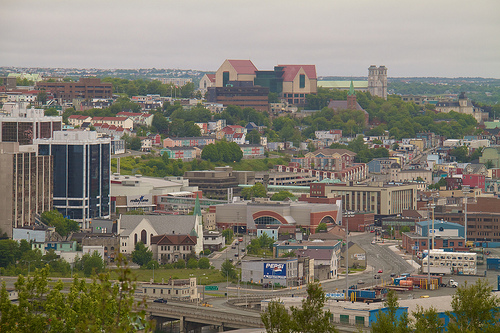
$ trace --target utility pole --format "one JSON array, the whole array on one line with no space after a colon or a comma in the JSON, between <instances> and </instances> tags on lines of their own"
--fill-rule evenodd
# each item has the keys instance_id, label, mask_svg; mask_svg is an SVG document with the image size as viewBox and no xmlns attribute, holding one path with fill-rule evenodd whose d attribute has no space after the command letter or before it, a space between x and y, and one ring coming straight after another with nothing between
<instances>
[{"instance_id":1,"label":"utility pole","mask_svg":"<svg viewBox=\"0 0 500 333\"><path fill-rule=\"evenodd\" d=\"M348 250L349 245L348 240L349 229L348 224L349 218L354 216L354 212L350 211L346 211L344 216L346 219L346 226L345 230L346 234L346 247L345 256L346 276L346 288L345 299L348 300L348 287L349 289L348 280L349 266L349 262L348 255L349 257Z\"/></svg>"},{"instance_id":2,"label":"utility pole","mask_svg":"<svg viewBox=\"0 0 500 333\"><path fill-rule=\"evenodd\" d=\"M470 187L468 186L464 186L463 191L464 195L465 207L465 217L464 215L465 221L465 246L467 246L467 230L468 224L467 211L468 195L470 192Z\"/></svg>"}]
</instances>

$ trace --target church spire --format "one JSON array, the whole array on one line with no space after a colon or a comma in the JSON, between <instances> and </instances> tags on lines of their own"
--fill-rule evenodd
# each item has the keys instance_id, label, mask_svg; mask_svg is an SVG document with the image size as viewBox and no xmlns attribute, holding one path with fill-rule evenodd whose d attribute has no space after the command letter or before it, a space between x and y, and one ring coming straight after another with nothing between
<instances>
[{"instance_id":1,"label":"church spire","mask_svg":"<svg viewBox=\"0 0 500 333\"><path fill-rule=\"evenodd\" d=\"M348 94L350 96L355 95L355 91L354 89L353 82L351 79L350 88Z\"/></svg>"},{"instance_id":2,"label":"church spire","mask_svg":"<svg viewBox=\"0 0 500 333\"><path fill-rule=\"evenodd\" d=\"M193 213L193 215L198 216L202 216L200 204L198 194L196 196L195 205Z\"/></svg>"}]
</instances>

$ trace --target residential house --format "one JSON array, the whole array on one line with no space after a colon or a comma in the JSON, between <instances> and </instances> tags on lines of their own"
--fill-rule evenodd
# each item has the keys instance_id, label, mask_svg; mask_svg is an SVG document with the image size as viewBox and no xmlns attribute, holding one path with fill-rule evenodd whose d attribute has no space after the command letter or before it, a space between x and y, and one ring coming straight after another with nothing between
<instances>
[{"instance_id":1,"label":"residential house","mask_svg":"<svg viewBox=\"0 0 500 333\"><path fill-rule=\"evenodd\" d=\"M290 162L295 163L302 168L321 170L336 171L340 171L352 166L353 166L356 153L345 149L334 149L327 148L323 149L317 150L316 151L307 153L303 158L294 157Z\"/></svg>"},{"instance_id":2,"label":"residential house","mask_svg":"<svg viewBox=\"0 0 500 333\"><path fill-rule=\"evenodd\" d=\"M362 267L367 268L367 258L366 251L356 243L350 241L348 250L347 255L348 253L348 263L349 267L357 268L358 267ZM345 244L342 248L342 255L340 260L341 266L346 267L345 263L346 253L346 249Z\"/></svg>"},{"instance_id":3,"label":"residential house","mask_svg":"<svg viewBox=\"0 0 500 333\"><path fill-rule=\"evenodd\" d=\"M243 158L251 158L260 157L264 156L264 147L260 145L256 144L239 144L240 149L243 153Z\"/></svg>"},{"instance_id":4,"label":"residential house","mask_svg":"<svg viewBox=\"0 0 500 333\"><path fill-rule=\"evenodd\" d=\"M161 264L176 262L181 259L187 261L188 256L195 253L195 249L198 237L184 234L169 234L171 235L164 234L151 237L151 247L153 255L153 260L157 261Z\"/></svg>"},{"instance_id":5,"label":"residential house","mask_svg":"<svg viewBox=\"0 0 500 333\"><path fill-rule=\"evenodd\" d=\"M127 117L94 117L90 120L92 124L97 123L102 123L110 125L114 125L118 127L122 127L126 129L133 129L133 120Z\"/></svg>"},{"instance_id":6,"label":"residential house","mask_svg":"<svg viewBox=\"0 0 500 333\"><path fill-rule=\"evenodd\" d=\"M167 138L163 140L163 147L185 147L204 146L215 143L215 138L211 137L179 137L177 138Z\"/></svg>"},{"instance_id":7,"label":"residential house","mask_svg":"<svg viewBox=\"0 0 500 333\"><path fill-rule=\"evenodd\" d=\"M76 127L77 126L81 127L83 123L92 121L92 117L88 116L78 115L72 115L68 117L68 123L72 126Z\"/></svg>"},{"instance_id":8,"label":"residential house","mask_svg":"<svg viewBox=\"0 0 500 333\"><path fill-rule=\"evenodd\" d=\"M145 126L149 127L152 126L153 118L154 118L153 114L147 113L122 112L120 112L115 115L118 117L126 117L130 118L133 122L134 125Z\"/></svg>"},{"instance_id":9,"label":"residential house","mask_svg":"<svg viewBox=\"0 0 500 333\"><path fill-rule=\"evenodd\" d=\"M246 136L244 133L235 133L232 138L232 142L234 142L238 144L239 145L243 145L245 144L245 140Z\"/></svg>"},{"instance_id":10,"label":"residential house","mask_svg":"<svg viewBox=\"0 0 500 333\"><path fill-rule=\"evenodd\" d=\"M142 152L150 152L152 148L152 139L148 137L141 137L141 148L140 148Z\"/></svg>"},{"instance_id":11,"label":"residential house","mask_svg":"<svg viewBox=\"0 0 500 333\"><path fill-rule=\"evenodd\" d=\"M169 158L172 159L180 159L186 161L192 160L196 158L197 156L197 150L201 151L199 148L195 147L170 147L168 148L164 148L160 150L160 155L162 155L166 153Z\"/></svg>"},{"instance_id":12,"label":"residential house","mask_svg":"<svg viewBox=\"0 0 500 333\"><path fill-rule=\"evenodd\" d=\"M332 249L311 249L298 249L294 250L294 251L298 258L307 257L314 260L314 279L320 281L330 279L334 279L338 278L339 268L339 261L334 250Z\"/></svg>"},{"instance_id":13,"label":"residential house","mask_svg":"<svg viewBox=\"0 0 500 333\"><path fill-rule=\"evenodd\" d=\"M138 241L141 241L147 248L152 249L153 236L164 235L187 235L196 237L196 243L192 245L195 253L198 254L203 250L203 228L201 218L201 213L192 215L121 215L118 221L118 227L120 239L120 249L122 254L132 254Z\"/></svg>"},{"instance_id":14,"label":"residential house","mask_svg":"<svg viewBox=\"0 0 500 333\"><path fill-rule=\"evenodd\" d=\"M220 251L225 245L225 238L220 231L210 230L209 231L205 231L204 236L204 250L210 250L211 252Z\"/></svg>"}]
</instances>

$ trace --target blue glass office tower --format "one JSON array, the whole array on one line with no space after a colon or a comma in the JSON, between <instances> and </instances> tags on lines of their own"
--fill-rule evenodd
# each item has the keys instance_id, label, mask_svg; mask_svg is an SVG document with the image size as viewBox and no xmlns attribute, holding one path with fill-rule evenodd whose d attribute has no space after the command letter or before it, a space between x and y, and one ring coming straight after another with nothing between
<instances>
[{"instance_id":1,"label":"blue glass office tower","mask_svg":"<svg viewBox=\"0 0 500 333\"><path fill-rule=\"evenodd\" d=\"M54 186L53 191L53 207L59 210L64 215L79 222L81 227L85 229L89 227L92 218L106 218L110 216L110 168L111 140L107 138L98 138L95 131L61 131L55 132L52 139L43 139L37 140L39 155L50 155L54 156L53 171Z\"/></svg>"}]
</instances>

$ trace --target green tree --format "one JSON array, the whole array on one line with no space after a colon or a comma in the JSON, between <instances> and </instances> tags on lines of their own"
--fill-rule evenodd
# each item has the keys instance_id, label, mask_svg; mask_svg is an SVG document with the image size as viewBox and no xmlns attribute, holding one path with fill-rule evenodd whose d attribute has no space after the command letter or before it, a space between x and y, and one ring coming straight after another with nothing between
<instances>
[{"instance_id":1,"label":"green tree","mask_svg":"<svg viewBox=\"0 0 500 333\"><path fill-rule=\"evenodd\" d=\"M236 279L237 277L237 273L235 268L233 264L228 260L226 260L222 263L221 268L221 274L223 277L227 277L230 279Z\"/></svg>"},{"instance_id":2,"label":"green tree","mask_svg":"<svg viewBox=\"0 0 500 333\"><path fill-rule=\"evenodd\" d=\"M471 333L488 332L486 333L498 332L498 319L500 300L497 296L493 295L491 291L492 289L487 280L479 279L472 285L468 285L466 281L463 286L458 287L451 303L452 311L448 311L447 314L451 319L448 327L448 332L453 333L466 332Z\"/></svg>"},{"instance_id":3,"label":"green tree","mask_svg":"<svg viewBox=\"0 0 500 333\"><path fill-rule=\"evenodd\" d=\"M226 238L225 239L226 244L231 244L234 238L234 234L232 229L228 228L222 231L222 236Z\"/></svg>"},{"instance_id":4,"label":"green tree","mask_svg":"<svg viewBox=\"0 0 500 333\"><path fill-rule=\"evenodd\" d=\"M202 269L206 269L210 268L210 262L208 258L204 257L203 257L198 260L198 268Z\"/></svg>"},{"instance_id":5,"label":"green tree","mask_svg":"<svg viewBox=\"0 0 500 333\"><path fill-rule=\"evenodd\" d=\"M35 271L33 277L26 278L20 275L14 287L18 293L18 302L14 303L9 300L5 283L3 283L0 293L0 331L25 333L38 332L48 332L52 333L61 332L130 332L142 329L146 332L150 332L153 326L146 318L144 310L135 310L143 303L137 303L134 299L135 286L130 277L131 273L129 268L120 265L118 270L119 280L118 284L112 284L109 279L109 273L94 277L91 283L75 278L69 288L69 292L63 292L64 284L59 280L52 288L48 287L48 266Z\"/></svg>"},{"instance_id":6,"label":"green tree","mask_svg":"<svg viewBox=\"0 0 500 333\"><path fill-rule=\"evenodd\" d=\"M141 146L141 141L139 137L132 137L130 141L130 145L128 147L129 149L137 151L140 150Z\"/></svg>"},{"instance_id":7,"label":"green tree","mask_svg":"<svg viewBox=\"0 0 500 333\"><path fill-rule=\"evenodd\" d=\"M316 227L315 232L326 231L327 231L327 224L323 222L321 223Z\"/></svg>"},{"instance_id":8,"label":"green tree","mask_svg":"<svg viewBox=\"0 0 500 333\"><path fill-rule=\"evenodd\" d=\"M279 299L277 300L273 300L269 303L267 308L265 312L261 313L261 318L267 333L291 333L291 320L290 315L285 307Z\"/></svg>"},{"instance_id":9,"label":"green tree","mask_svg":"<svg viewBox=\"0 0 500 333\"><path fill-rule=\"evenodd\" d=\"M201 154L201 158L208 161L213 162L217 162L221 160L221 156L220 153L215 144L209 144L204 147Z\"/></svg>"},{"instance_id":10,"label":"green tree","mask_svg":"<svg viewBox=\"0 0 500 333\"><path fill-rule=\"evenodd\" d=\"M41 90L37 95L37 103L38 101L39 105L43 105L46 104L48 95L47 95L46 91Z\"/></svg>"},{"instance_id":11,"label":"green tree","mask_svg":"<svg viewBox=\"0 0 500 333\"><path fill-rule=\"evenodd\" d=\"M191 269L195 269L198 268L198 261L194 258L190 258L187 263L187 268Z\"/></svg>"},{"instance_id":12,"label":"green tree","mask_svg":"<svg viewBox=\"0 0 500 333\"><path fill-rule=\"evenodd\" d=\"M56 232L61 236L64 237L68 236L71 232L79 231L79 225L76 221L65 218L58 210L54 209L55 210L43 212L41 215L41 219L44 224L55 227Z\"/></svg>"},{"instance_id":13,"label":"green tree","mask_svg":"<svg viewBox=\"0 0 500 333\"><path fill-rule=\"evenodd\" d=\"M396 293L391 289L387 294L386 298L386 302L384 304L386 308L385 310L379 310L376 316L376 321L372 323L372 327L371 331L374 333L390 333L394 332L399 333L407 333L411 332L411 330L407 313L405 312L398 317L397 315L397 311L399 308L399 304L398 299Z\"/></svg>"},{"instance_id":14,"label":"green tree","mask_svg":"<svg viewBox=\"0 0 500 333\"><path fill-rule=\"evenodd\" d=\"M287 191L280 191L276 193L275 193L271 196L270 200L275 201L282 201L288 198L293 198L295 197L291 192Z\"/></svg>"},{"instance_id":15,"label":"green tree","mask_svg":"<svg viewBox=\"0 0 500 333\"><path fill-rule=\"evenodd\" d=\"M47 116L59 116L59 112L54 108L49 108L44 111L44 115Z\"/></svg>"},{"instance_id":16,"label":"green tree","mask_svg":"<svg viewBox=\"0 0 500 333\"><path fill-rule=\"evenodd\" d=\"M81 259L79 257L75 262L74 267L79 270L83 272L85 276L89 277L89 276L103 272L105 267L104 262L100 255L96 250L91 254L87 253L83 255Z\"/></svg>"},{"instance_id":17,"label":"green tree","mask_svg":"<svg viewBox=\"0 0 500 333\"><path fill-rule=\"evenodd\" d=\"M246 140L248 140L250 144L260 144L260 139L261 137L258 131L254 129L249 133L246 136Z\"/></svg>"},{"instance_id":18,"label":"green tree","mask_svg":"<svg viewBox=\"0 0 500 333\"><path fill-rule=\"evenodd\" d=\"M265 186L261 183L256 183L256 184L249 188L247 188L243 189L241 193L244 198L244 199L248 200L255 197L260 197L264 198L267 197L267 192Z\"/></svg>"},{"instance_id":19,"label":"green tree","mask_svg":"<svg viewBox=\"0 0 500 333\"><path fill-rule=\"evenodd\" d=\"M323 309L326 301L326 297L324 292L318 284L312 283L307 286L307 297L302 302L301 307L290 307L291 315L286 309L279 300L271 302L265 312L260 315L267 332L286 333L334 333L339 332L330 321L331 313Z\"/></svg>"},{"instance_id":20,"label":"green tree","mask_svg":"<svg viewBox=\"0 0 500 333\"><path fill-rule=\"evenodd\" d=\"M424 333L438 333L442 332L441 323L437 310L432 306L427 309L422 308L424 307L417 306L417 311L412 312L414 319L415 317L415 322L412 328L415 332Z\"/></svg>"},{"instance_id":21,"label":"green tree","mask_svg":"<svg viewBox=\"0 0 500 333\"><path fill-rule=\"evenodd\" d=\"M184 259L178 259L174 264L174 268L181 269L185 268L186 267L186 263Z\"/></svg>"},{"instance_id":22,"label":"green tree","mask_svg":"<svg viewBox=\"0 0 500 333\"><path fill-rule=\"evenodd\" d=\"M151 260L152 260L153 255L152 251L147 248L141 241L140 241L135 244L135 249L132 253L132 261L137 264L141 266L145 265Z\"/></svg>"},{"instance_id":23,"label":"green tree","mask_svg":"<svg viewBox=\"0 0 500 333\"><path fill-rule=\"evenodd\" d=\"M20 255L19 246L18 242L10 239L2 239L0 242L0 267L6 267L20 259Z\"/></svg>"},{"instance_id":24,"label":"green tree","mask_svg":"<svg viewBox=\"0 0 500 333\"><path fill-rule=\"evenodd\" d=\"M435 189L439 190L442 187L446 187L446 181L444 177L441 177L438 182L434 184L429 185L428 188L431 189Z\"/></svg>"}]
</instances>

